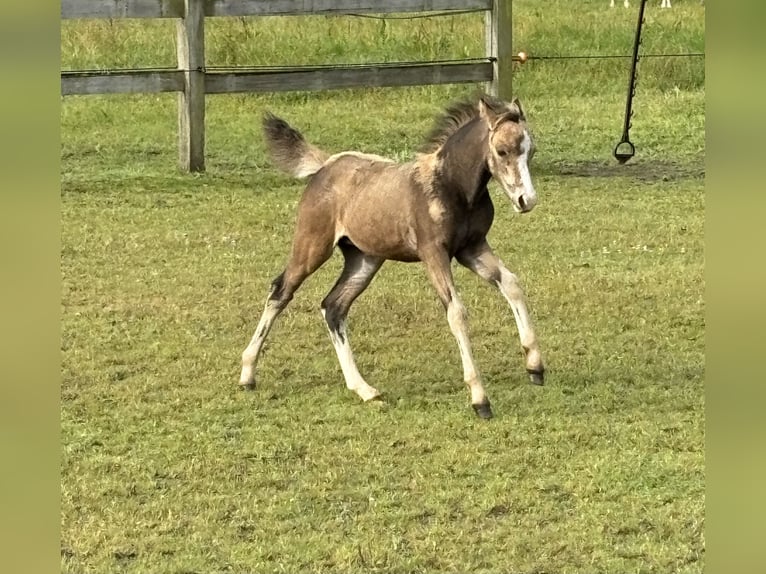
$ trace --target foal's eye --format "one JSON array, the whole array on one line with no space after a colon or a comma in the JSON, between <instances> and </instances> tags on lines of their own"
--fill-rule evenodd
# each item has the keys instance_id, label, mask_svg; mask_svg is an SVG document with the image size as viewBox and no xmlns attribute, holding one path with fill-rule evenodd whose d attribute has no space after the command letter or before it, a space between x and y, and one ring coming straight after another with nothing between
<instances>
[{"instance_id":1,"label":"foal's eye","mask_svg":"<svg viewBox=\"0 0 766 574\"><path fill-rule=\"evenodd\" d=\"M508 154L509 153L508 150L504 149L498 149L497 152L498 156L502 157L506 157Z\"/></svg>"}]
</instances>

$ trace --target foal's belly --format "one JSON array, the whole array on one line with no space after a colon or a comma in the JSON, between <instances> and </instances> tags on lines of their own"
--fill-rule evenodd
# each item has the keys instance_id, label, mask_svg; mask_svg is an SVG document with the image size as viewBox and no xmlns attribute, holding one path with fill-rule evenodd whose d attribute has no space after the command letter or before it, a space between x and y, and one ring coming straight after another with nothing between
<instances>
[{"instance_id":1,"label":"foal's belly","mask_svg":"<svg viewBox=\"0 0 766 574\"><path fill-rule=\"evenodd\" d=\"M407 262L419 261L417 239L414 228L373 219L356 222L349 222L349 226L344 226L343 235L365 254L386 259Z\"/></svg>"}]
</instances>

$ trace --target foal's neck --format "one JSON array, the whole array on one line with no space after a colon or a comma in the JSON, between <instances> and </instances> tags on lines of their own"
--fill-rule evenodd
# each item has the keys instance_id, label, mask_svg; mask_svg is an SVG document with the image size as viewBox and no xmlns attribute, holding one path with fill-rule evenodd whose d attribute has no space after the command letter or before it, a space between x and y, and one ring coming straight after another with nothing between
<instances>
[{"instance_id":1,"label":"foal's neck","mask_svg":"<svg viewBox=\"0 0 766 574\"><path fill-rule=\"evenodd\" d=\"M487 183L491 177L486 158L486 152L488 145L488 131L483 121L475 118L463 126L450 137L438 152L438 156L441 161L441 168L437 176L442 192L450 195L455 194L463 197L470 208L487 190Z\"/></svg>"}]
</instances>

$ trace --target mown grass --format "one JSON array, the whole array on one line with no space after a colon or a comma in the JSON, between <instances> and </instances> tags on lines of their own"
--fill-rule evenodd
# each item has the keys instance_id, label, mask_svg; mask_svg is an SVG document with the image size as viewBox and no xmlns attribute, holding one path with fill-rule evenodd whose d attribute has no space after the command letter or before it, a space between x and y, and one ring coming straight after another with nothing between
<instances>
[{"instance_id":1,"label":"mown grass","mask_svg":"<svg viewBox=\"0 0 766 574\"><path fill-rule=\"evenodd\" d=\"M387 396L383 407L361 404L345 387L317 307L340 269L336 257L307 282L274 329L259 367L256 393L237 391L239 355L255 327L269 283L285 261L302 184L279 174L267 164L258 126L264 108L280 113L328 150L354 149L410 158L441 106L476 89L474 85L208 98L207 174L192 177L175 172L175 96L67 97L62 103L62 572L703 572L704 561L704 67L696 58L643 60L632 138L639 150L635 161L619 167L609 155L621 132L627 74L626 61L532 61L517 70L515 84L539 140L533 173L542 202L529 216L517 217L495 192L497 218L489 239L525 286L549 370L545 388L527 385L512 314L500 296L459 267L455 278L469 312L473 345L497 417L488 423L474 419L461 377L459 356L440 306L419 266L388 263L351 312L351 339L361 371ZM461 15L457 24L397 21L382 25L379 21L325 19L209 22L209 45L219 65L263 63L464 57L481 54L481 19ZM636 12L607 8L607 2L571 3L522 0L514 3L516 44L534 54L629 53ZM172 31L163 23L114 22L111 41L106 23L62 23L62 67L173 65ZM644 46L663 36L669 51L698 51L704 37L704 11L679 1L671 11L649 10Z\"/></svg>"}]
</instances>

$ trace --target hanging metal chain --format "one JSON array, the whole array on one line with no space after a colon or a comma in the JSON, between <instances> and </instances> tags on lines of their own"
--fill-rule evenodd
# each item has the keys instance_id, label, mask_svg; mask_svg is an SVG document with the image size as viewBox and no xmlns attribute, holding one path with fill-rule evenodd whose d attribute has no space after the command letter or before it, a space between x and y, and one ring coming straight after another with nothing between
<instances>
[{"instance_id":1,"label":"hanging metal chain","mask_svg":"<svg viewBox=\"0 0 766 574\"><path fill-rule=\"evenodd\" d=\"M639 49L641 42L641 36L642 26L644 22L644 12L646 0L641 0L634 44L632 58L626 105L623 134L621 139L614 149L613 155L617 159L619 163L623 164L635 155L635 147L629 137L629 131L632 126L631 118L633 114L632 105L633 98L635 95L635 87L637 75L637 65L639 58Z\"/></svg>"}]
</instances>

